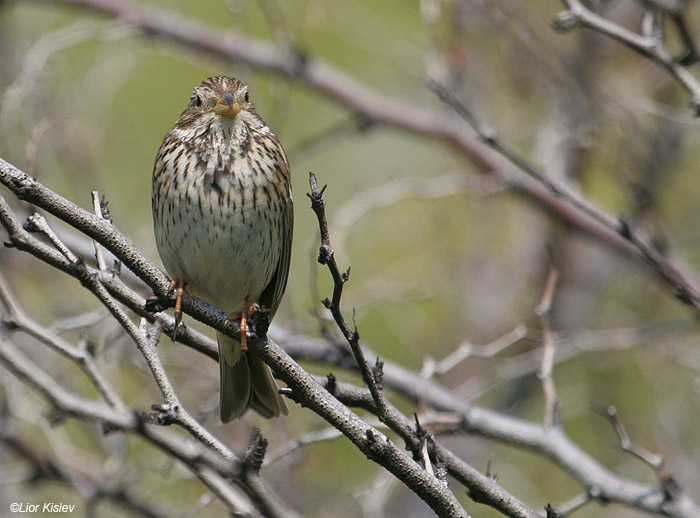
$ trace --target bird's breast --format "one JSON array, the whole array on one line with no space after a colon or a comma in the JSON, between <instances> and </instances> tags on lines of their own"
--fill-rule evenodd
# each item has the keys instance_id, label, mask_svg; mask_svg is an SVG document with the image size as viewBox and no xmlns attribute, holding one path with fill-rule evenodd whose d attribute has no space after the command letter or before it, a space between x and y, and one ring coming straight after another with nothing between
<instances>
[{"instance_id":1,"label":"bird's breast","mask_svg":"<svg viewBox=\"0 0 700 518\"><path fill-rule=\"evenodd\" d=\"M237 153L235 147L218 142L219 145L206 146L206 152L183 153L176 159L162 161L163 174L159 175L160 181L154 185L154 213L157 245L166 268L172 277L182 277L193 286L197 294L230 312L242 309L245 296L256 301L272 277L280 259L283 221L291 196L288 188L280 190L274 184L280 165L249 145L245 154Z\"/></svg>"}]
</instances>

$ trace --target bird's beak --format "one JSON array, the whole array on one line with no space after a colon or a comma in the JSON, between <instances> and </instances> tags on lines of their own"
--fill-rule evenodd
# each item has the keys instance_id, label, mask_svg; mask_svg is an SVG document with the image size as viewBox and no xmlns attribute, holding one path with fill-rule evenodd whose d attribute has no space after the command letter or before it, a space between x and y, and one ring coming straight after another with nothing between
<instances>
[{"instance_id":1,"label":"bird's beak","mask_svg":"<svg viewBox=\"0 0 700 518\"><path fill-rule=\"evenodd\" d=\"M221 116L229 117L233 117L237 115L241 108L240 104L236 101L234 101L232 93L226 92L219 98L214 106L212 111Z\"/></svg>"}]
</instances>

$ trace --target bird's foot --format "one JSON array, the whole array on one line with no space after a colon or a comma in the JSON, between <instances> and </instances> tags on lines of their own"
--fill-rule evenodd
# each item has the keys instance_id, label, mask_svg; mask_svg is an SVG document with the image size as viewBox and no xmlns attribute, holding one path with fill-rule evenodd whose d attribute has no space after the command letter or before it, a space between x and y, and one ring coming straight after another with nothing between
<instances>
[{"instance_id":1,"label":"bird's foot","mask_svg":"<svg viewBox=\"0 0 700 518\"><path fill-rule=\"evenodd\" d=\"M246 296L244 301L245 307L240 311L230 314L226 321L226 326L228 326L232 321L240 319L240 342L242 351L247 351L247 346L246 340L248 329L248 321L252 315L256 313L259 309L259 305L257 303L249 304L249 296Z\"/></svg>"},{"instance_id":2,"label":"bird's foot","mask_svg":"<svg viewBox=\"0 0 700 518\"><path fill-rule=\"evenodd\" d=\"M186 293L188 302L191 301L193 295L192 286L185 281L185 279L180 278L171 280L167 293L167 297L175 293L175 311L174 309L175 324L173 332L173 341L175 341L178 327L182 319L182 304L185 293Z\"/></svg>"}]
</instances>

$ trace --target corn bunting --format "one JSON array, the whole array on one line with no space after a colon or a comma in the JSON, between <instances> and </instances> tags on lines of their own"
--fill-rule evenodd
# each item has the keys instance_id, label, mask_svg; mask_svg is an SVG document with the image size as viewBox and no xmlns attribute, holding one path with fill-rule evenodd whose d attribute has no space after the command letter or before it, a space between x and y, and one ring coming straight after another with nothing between
<instances>
[{"instance_id":1,"label":"corn bunting","mask_svg":"<svg viewBox=\"0 0 700 518\"><path fill-rule=\"evenodd\" d=\"M293 224L293 212L290 171L286 155L276 136L257 113L249 98L249 88L234 78L220 76L207 79L194 89L187 106L170 132L166 134L156 158L153 175L152 204L156 242L160 256L177 292L176 312L179 312L184 288L192 288L195 293L241 320L241 340L217 333L221 382L220 397L220 417L224 423L241 416L250 407L268 419L289 413L267 365L247 349L245 339L247 317L259 304L269 309L271 319L278 308L286 285L289 267Z\"/></svg>"}]
</instances>

